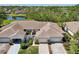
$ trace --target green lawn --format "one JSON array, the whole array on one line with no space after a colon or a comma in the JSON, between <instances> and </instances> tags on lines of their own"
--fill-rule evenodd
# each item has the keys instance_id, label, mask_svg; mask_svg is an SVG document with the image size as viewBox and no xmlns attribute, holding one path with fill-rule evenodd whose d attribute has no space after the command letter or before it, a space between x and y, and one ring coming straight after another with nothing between
<instances>
[{"instance_id":1,"label":"green lawn","mask_svg":"<svg viewBox=\"0 0 79 59\"><path fill-rule=\"evenodd\" d=\"M10 16L26 16L26 14L7 14Z\"/></svg>"},{"instance_id":2,"label":"green lawn","mask_svg":"<svg viewBox=\"0 0 79 59\"><path fill-rule=\"evenodd\" d=\"M3 20L3 24L2 22L1 26L9 24L15 20Z\"/></svg>"},{"instance_id":3,"label":"green lawn","mask_svg":"<svg viewBox=\"0 0 79 59\"><path fill-rule=\"evenodd\" d=\"M30 46L29 48L25 49L20 49L18 53L19 54L38 54L38 46Z\"/></svg>"}]
</instances>

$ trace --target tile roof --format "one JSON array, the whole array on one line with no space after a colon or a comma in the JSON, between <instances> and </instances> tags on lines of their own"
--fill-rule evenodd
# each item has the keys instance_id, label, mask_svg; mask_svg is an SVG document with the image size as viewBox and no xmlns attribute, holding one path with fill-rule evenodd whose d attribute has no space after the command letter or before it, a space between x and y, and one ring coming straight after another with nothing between
<instances>
[{"instance_id":1,"label":"tile roof","mask_svg":"<svg viewBox=\"0 0 79 59\"><path fill-rule=\"evenodd\" d=\"M53 25L55 25L55 23L52 25L52 23L50 23L46 24L42 29L39 29L41 30L36 33L36 37L44 37L42 38L47 37L47 38L50 37L63 37L62 33L63 31L58 28L57 29L58 25L57 24L55 28L55 26L53 28ZM59 30L58 31L58 29L59 29Z\"/></svg>"},{"instance_id":2,"label":"tile roof","mask_svg":"<svg viewBox=\"0 0 79 59\"><path fill-rule=\"evenodd\" d=\"M46 37L44 36L51 37L49 36L54 37L63 37L62 33L63 33L62 29L55 23L49 22L44 22L38 21L40 22L36 21L29 21L25 20L27 21L17 21L13 22L11 26L9 25L10 26L6 26L9 28L4 27L6 28L4 30L0 32L0 37L11 37L13 34L14 36L12 37L18 36L20 37L22 35L24 35L23 29L39 29L41 30L37 32L36 35L37 36L43 37L42 36ZM22 34L21 35L21 33L22 33ZM22 36L22 37L23 37L24 36Z\"/></svg>"},{"instance_id":3,"label":"tile roof","mask_svg":"<svg viewBox=\"0 0 79 59\"><path fill-rule=\"evenodd\" d=\"M25 34L25 32L21 30L18 31L9 37L14 38L24 38Z\"/></svg>"},{"instance_id":4,"label":"tile roof","mask_svg":"<svg viewBox=\"0 0 79 59\"><path fill-rule=\"evenodd\" d=\"M17 31L22 29L22 27L17 23L15 24L14 24L11 26L10 26L2 31L0 33L0 37L9 37L13 34L17 32Z\"/></svg>"},{"instance_id":5,"label":"tile roof","mask_svg":"<svg viewBox=\"0 0 79 59\"><path fill-rule=\"evenodd\" d=\"M18 21L19 25L20 23L22 27L23 25L23 28L28 29L39 29L45 25L46 23L47 22L43 22L33 21Z\"/></svg>"},{"instance_id":6,"label":"tile roof","mask_svg":"<svg viewBox=\"0 0 79 59\"><path fill-rule=\"evenodd\" d=\"M60 33L54 30L50 29L48 30L45 32L46 31L41 32L39 36L38 37L44 38L47 37L45 38L54 37L62 37L64 36Z\"/></svg>"},{"instance_id":7,"label":"tile roof","mask_svg":"<svg viewBox=\"0 0 79 59\"><path fill-rule=\"evenodd\" d=\"M17 31L15 31L11 28L7 28L9 29L6 29L0 32L0 37L8 37L16 32Z\"/></svg>"},{"instance_id":8,"label":"tile roof","mask_svg":"<svg viewBox=\"0 0 79 59\"><path fill-rule=\"evenodd\" d=\"M66 21L65 26L74 33L78 32L79 30L79 21L76 22L76 21L72 22L67 22Z\"/></svg>"},{"instance_id":9,"label":"tile roof","mask_svg":"<svg viewBox=\"0 0 79 59\"><path fill-rule=\"evenodd\" d=\"M15 31L20 30L24 29L23 28L20 24L16 23L15 22L14 26L11 27L15 30Z\"/></svg>"},{"instance_id":10,"label":"tile roof","mask_svg":"<svg viewBox=\"0 0 79 59\"><path fill-rule=\"evenodd\" d=\"M1 30L3 30L13 25L14 24L16 23L14 22L11 23L2 27Z\"/></svg>"}]
</instances>

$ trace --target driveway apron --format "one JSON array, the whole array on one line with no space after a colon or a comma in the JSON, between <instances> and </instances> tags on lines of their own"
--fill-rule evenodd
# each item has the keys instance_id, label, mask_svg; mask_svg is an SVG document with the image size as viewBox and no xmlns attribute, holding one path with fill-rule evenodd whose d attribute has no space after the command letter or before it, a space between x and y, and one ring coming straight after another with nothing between
<instances>
[{"instance_id":1,"label":"driveway apron","mask_svg":"<svg viewBox=\"0 0 79 59\"><path fill-rule=\"evenodd\" d=\"M67 54L67 53L62 43L56 43L51 45L51 49L53 54Z\"/></svg>"},{"instance_id":2,"label":"driveway apron","mask_svg":"<svg viewBox=\"0 0 79 59\"><path fill-rule=\"evenodd\" d=\"M18 54L20 48L20 44L15 44L11 46L7 53L8 54Z\"/></svg>"},{"instance_id":3,"label":"driveway apron","mask_svg":"<svg viewBox=\"0 0 79 59\"><path fill-rule=\"evenodd\" d=\"M39 54L49 54L48 44L39 44Z\"/></svg>"}]
</instances>

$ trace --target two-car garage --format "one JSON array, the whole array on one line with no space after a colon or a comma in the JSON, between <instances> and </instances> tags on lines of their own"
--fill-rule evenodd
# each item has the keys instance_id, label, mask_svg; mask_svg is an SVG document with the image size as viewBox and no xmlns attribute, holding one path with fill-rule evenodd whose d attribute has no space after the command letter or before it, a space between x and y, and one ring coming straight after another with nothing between
<instances>
[{"instance_id":1,"label":"two-car garage","mask_svg":"<svg viewBox=\"0 0 79 59\"><path fill-rule=\"evenodd\" d=\"M63 37L53 37L49 38L39 38L39 43L58 43L62 42Z\"/></svg>"},{"instance_id":2,"label":"two-car garage","mask_svg":"<svg viewBox=\"0 0 79 59\"><path fill-rule=\"evenodd\" d=\"M18 44L20 44L22 40L20 39L12 39L13 43Z\"/></svg>"},{"instance_id":3,"label":"two-car garage","mask_svg":"<svg viewBox=\"0 0 79 59\"><path fill-rule=\"evenodd\" d=\"M19 39L11 39L7 37L0 37L0 43L7 43L11 42L16 44L21 42L23 40Z\"/></svg>"},{"instance_id":4,"label":"two-car garage","mask_svg":"<svg viewBox=\"0 0 79 59\"><path fill-rule=\"evenodd\" d=\"M10 38L6 37L0 37L0 42L3 43L5 42L6 43L10 41Z\"/></svg>"},{"instance_id":5,"label":"two-car garage","mask_svg":"<svg viewBox=\"0 0 79 59\"><path fill-rule=\"evenodd\" d=\"M52 37L48 39L48 42L55 43L63 42L62 41L62 37Z\"/></svg>"}]
</instances>

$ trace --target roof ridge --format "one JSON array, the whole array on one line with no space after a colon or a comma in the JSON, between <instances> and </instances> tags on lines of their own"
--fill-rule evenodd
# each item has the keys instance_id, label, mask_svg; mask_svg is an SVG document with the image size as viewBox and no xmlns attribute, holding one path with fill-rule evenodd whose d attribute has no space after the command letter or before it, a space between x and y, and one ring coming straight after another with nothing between
<instances>
[{"instance_id":1,"label":"roof ridge","mask_svg":"<svg viewBox=\"0 0 79 59\"><path fill-rule=\"evenodd\" d=\"M60 32L58 29L53 26L52 27L56 30L58 31L56 32ZM58 25L54 23L54 24L58 26ZM61 28L60 29L63 31ZM52 24L52 23L51 22L51 24Z\"/></svg>"},{"instance_id":2,"label":"roof ridge","mask_svg":"<svg viewBox=\"0 0 79 59\"><path fill-rule=\"evenodd\" d=\"M14 34L10 35L10 37L16 35L16 33L17 33L21 30L17 30Z\"/></svg>"},{"instance_id":3,"label":"roof ridge","mask_svg":"<svg viewBox=\"0 0 79 59\"><path fill-rule=\"evenodd\" d=\"M49 22L43 26L40 30L48 31L46 30L50 29L50 23ZM46 28L46 29L45 30L45 28Z\"/></svg>"}]
</instances>

